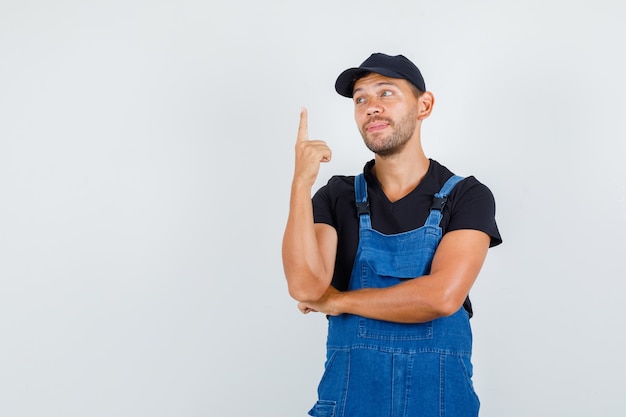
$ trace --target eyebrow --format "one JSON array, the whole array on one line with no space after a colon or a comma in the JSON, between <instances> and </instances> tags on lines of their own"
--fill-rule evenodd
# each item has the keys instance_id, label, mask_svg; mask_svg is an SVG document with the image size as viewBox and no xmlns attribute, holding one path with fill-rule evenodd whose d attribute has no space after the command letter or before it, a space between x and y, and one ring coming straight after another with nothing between
<instances>
[{"instance_id":1,"label":"eyebrow","mask_svg":"<svg viewBox=\"0 0 626 417\"><path fill-rule=\"evenodd\" d=\"M398 88L397 84L396 84L392 82L385 81L381 81L381 82L374 84L373 88L377 88L381 86L392 86ZM358 92L360 91L364 91L365 90L363 87L359 87L353 90L353 95Z\"/></svg>"}]
</instances>

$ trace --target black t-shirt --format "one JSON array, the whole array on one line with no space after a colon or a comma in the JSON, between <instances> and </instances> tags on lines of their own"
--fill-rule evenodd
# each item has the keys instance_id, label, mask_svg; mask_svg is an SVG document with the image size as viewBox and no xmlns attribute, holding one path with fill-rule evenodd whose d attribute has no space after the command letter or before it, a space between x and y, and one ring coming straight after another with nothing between
<instances>
[{"instance_id":1,"label":"black t-shirt","mask_svg":"<svg viewBox=\"0 0 626 417\"><path fill-rule=\"evenodd\" d=\"M434 160L430 160L430 166L426 175L413 191L401 199L393 203L388 200L372 171L375 160L365 164L364 173L367 184L372 228L384 234L396 234L416 229L423 226L428 216L435 192L439 192L444 184L454 173ZM333 176L326 185L318 190L313 198L314 222L327 224L335 228L338 234L338 247L332 285L340 291L347 290L359 240L359 223L356 210L354 190L354 176ZM491 237L491 248L502 242L495 220L495 201L491 191L471 175L458 183L451 192L443 211L441 226L443 233L463 229L470 229L483 231ZM471 316L472 308L468 298L464 305Z\"/></svg>"}]
</instances>

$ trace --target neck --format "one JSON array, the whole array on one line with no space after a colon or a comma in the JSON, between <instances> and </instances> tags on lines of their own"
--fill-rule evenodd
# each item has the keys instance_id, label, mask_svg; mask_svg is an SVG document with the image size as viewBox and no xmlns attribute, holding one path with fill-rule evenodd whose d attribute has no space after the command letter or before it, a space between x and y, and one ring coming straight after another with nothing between
<instances>
[{"instance_id":1,"label":"neck","mask_svg":"<svg viewBox=\"0 0 626 417\"><path fill-rule=\"evenodd\" d=\"M388 199L392 202L399 200L411 192L422 180L426 174L431 163L422 150L421 146L409 146L396 154L383 157L378 155L375 156L375 163L373 171Z\"/></svg>"}]
</instances>

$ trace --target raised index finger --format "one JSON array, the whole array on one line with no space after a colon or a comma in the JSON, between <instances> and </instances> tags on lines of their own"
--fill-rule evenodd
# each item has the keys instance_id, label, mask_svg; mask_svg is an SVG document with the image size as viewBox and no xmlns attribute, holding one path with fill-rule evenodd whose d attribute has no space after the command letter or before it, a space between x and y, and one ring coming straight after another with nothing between
<instances>
[{"instance_id":1,"label":"raised index finger","mask_svg":"<svg viewBox=\"0 0 626 417\"><path fill-rule=\"evenodd\" d=\"M309 140L308 133L308 118L307 109L303 106L301 109L299 126L298 129L297 141L299 142L304 141L308 141Z\"/></svg>"}]
</instances>

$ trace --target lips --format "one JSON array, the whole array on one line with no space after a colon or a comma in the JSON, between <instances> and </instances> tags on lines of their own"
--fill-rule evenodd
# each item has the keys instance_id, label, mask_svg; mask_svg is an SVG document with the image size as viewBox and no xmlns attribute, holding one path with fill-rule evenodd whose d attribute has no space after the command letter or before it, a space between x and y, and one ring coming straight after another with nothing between
<instances>
[{"instance_id":1,"label":"lips","mask_svg":"<svg viewBox=\"0 0 626 417\"><path fill-rule=\"evenodd\" d=\"M377 131L382 130L389 126L389 123L384 121L375 121L373 122L372 122L366 126L366 130L369 132L373 132Z\"/></svg>"}]
</instances>

